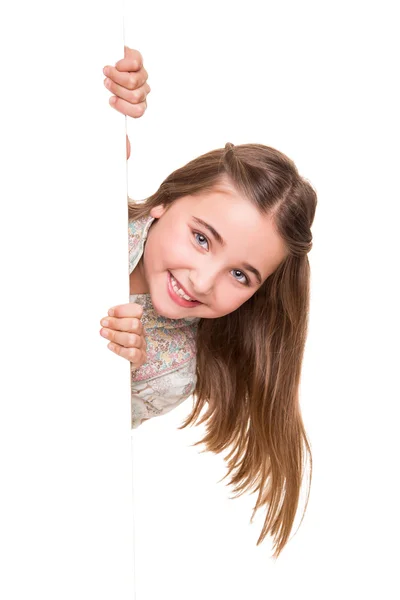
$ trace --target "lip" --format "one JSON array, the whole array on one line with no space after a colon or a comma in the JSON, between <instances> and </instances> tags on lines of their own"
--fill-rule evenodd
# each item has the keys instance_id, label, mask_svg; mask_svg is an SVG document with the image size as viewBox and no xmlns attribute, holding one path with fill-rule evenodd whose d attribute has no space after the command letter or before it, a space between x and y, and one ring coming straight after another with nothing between
<instances>
[{"instance_id":1,"label":"lip","mask_svg":"<svg viewBox=\"0 0 400 600\"><path fill-rule=\"evenodd\" d=\"M173 276L177 283L179 287L183 290L185 294L189 296L189 297L197 302L200 302L190 294L189 293L179 281L180 280L177 280L175 276ZM171 272L170 275L172 275Z\"/></svg>"},{"instance_id":2,"label":"lip","mask_svg":"<svg viewBox=\"0 0 400 600\"><path fill-rule=\"evenodd\" d=\"M188 308L195 308L193 307L203 304L197 300L193 301L188 301L182 298L175 293L172 286L171 274L168 270L168 278L167 276L168 284L168 292L170 296L174 301L174 302L183 307ZM189 294L188 294L184 287L181 286L180 282L176 280L179 286L188 296L193 297Z\"/></svg>"}]
</instances>

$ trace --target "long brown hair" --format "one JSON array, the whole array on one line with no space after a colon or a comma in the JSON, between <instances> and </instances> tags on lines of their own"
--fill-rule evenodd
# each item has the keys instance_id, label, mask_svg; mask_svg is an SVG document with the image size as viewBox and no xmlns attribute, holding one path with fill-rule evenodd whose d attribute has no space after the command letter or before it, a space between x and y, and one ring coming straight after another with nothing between
<instances>
[{"instance_id":1,"label":"long brown hair","mask_svg":"<svg viewBox=\"0 0 400 600\"><path fill-rule=\"evenodd\" d=\"M259 144L245 144L237 146L229 143L223 148L211 151L191 161L168 176L156 192L142 203L128 202L128 217L136 219L149 214L152 207L162 204L167 207L180 197L212 190L221 177L227 175L236 188L265 215L272 215L277 230L287 247L288 255L251 298L232 313L216 319L200 319L197 332L197 381L194 393L195 407L179 429L195 424L203 407L208 406L198 425L204 422L207 433L196 445L205 443L205 451L219 453L229 447L231 452L224 458L229 470L223 479L231 475L230 483L238 497L246 491L259 492L250 523L258 509L264 505L269 506L257 546L269 534L273 537L274 558L278 557L288 540L297 512L307 455L310 463L308 490L302 521L308 504L312 475L312 457L299 406L299 388L304 350L307 336L310 288L310 268L307 254L312 246L311 226L315 215L317 195L310 183L300 176L294 162L278 150Z\"/></svg>"}]
</instances>

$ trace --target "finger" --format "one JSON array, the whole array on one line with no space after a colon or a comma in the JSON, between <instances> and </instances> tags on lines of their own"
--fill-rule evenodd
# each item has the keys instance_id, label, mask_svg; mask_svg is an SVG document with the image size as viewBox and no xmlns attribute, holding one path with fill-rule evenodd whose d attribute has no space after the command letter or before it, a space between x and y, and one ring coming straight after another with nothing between
<instances>
[{"instance_id":1,"label":"finger","mask_svg":"<svg viewBox=\"0 0 400 600\"><path fill-rule=\"evenodd\" d=\"M135 71L140 69L143 65L143 58L141 54L138 50L134 49L124 46L124 57L114 65L122 70L133 70ZM127 69L122 66L121 69L121 64L123 65L129 63L132 68Z\"/></svg>"},{"instance_id":2,"label":"finger","mask_svg":"<svg viewBox=\"0 0 400 600\"><path fill-rule=\"evenodd\" d=\"M134 104L140 103L145 101L147 94L151 91L149 86L146 82L140 87L133 90L128 89L114 82L109 78L104 79L104 84L111 93L125 100Z\"/></svg>"},{"instance_id":3,"label":"finger","mask_svg":"<svg viewBox=\"0 0 400 600\"><path fill-rule=\"evenodd\" d=\"M104 327L118 331L133 333L140 335L144 335L144 328L142 323L139 318L116 318L106 317L99 322Z\"/></svg>"},{"instance_id":4,"label":"finger","mask_svg":"<svg viewBox=\"0 0 400 600\"><path fill-rule=\"evenodd\" d=\"M142 349L134 348L125 348L112 343L106 346L115 353L131 362L136 367L140 366L146 362L147 358L147 354Z\"/></svg>"},{"instance_id":5,"label":"finger","mask_svg":"<svg viewBox=\"0 0 400 600\"><path fill-rule=\"evenodd\" d=\"M111 317L115 317L119 318L130 317L141 318L143 311L143 306L137 303L130 302L122 305L116 305L109 309L108 314Z\"/></svg>"},{"instance_id":6,"label":"finger","mask_svg":"<svg viewBox=\"0 0 400 600\"><path fill-rule=\"evenodd\" d=\"M144 85L148 78L148 74L145 68L143 68L137 72L121 72L114 67L107 66L103 69L103 73L115 83L122 86L124 88L129 90L133 90Z\"/></svg>"},{"instance_id":7,"label":"finger","mask_svg":"<svg viewBox=\"0 0 400 600\"><path fill-rule=\"evenodd\" d=\"M133 348L146 349L146 345L144 336L131 333L127 333L106 328L101 330L101 335L110 341L126 348Z\"/></svg>"},{"instance_id":8,"label":"finger","mask_svg":"<svg viewBox=\"0 0 400 600\"><path fill-rule=\"evenodd\" d=\"M134 118L138 118L142 117L145 112L147 108L147 101L137 104L133 104L115 96L112 96L109 101L110 105L119 112L127 116ZM115 100L113 104L113 99Z\"/></svg>"}]
</instances>

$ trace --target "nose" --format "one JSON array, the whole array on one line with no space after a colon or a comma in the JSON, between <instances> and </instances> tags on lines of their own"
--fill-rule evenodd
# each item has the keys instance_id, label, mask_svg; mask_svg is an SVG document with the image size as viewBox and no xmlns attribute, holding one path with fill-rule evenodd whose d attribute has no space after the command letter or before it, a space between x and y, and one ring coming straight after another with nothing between
<instances>
[{"instance_id":1,"label":"nose","mask_svg":"<svg viewBox=\"0 0 400 600\"><path fill-rule=\"evenodd\" d=\"M200 299L205 298L210 295L215 285L216 275L211 272L207 272L203 271L191 271L189 276L189 280L191 284L191 288L193 291L193 295Z\"/></svg>"}]
</instances>

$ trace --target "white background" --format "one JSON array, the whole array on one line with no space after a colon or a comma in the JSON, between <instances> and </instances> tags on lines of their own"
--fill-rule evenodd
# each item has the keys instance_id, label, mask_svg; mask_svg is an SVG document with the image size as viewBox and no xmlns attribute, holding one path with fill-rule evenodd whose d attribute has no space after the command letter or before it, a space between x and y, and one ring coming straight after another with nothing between
<instances>
[{"instance_id":1,"label":"white background","mask_svg":"<svg viewBox=\"0 0 400 600\"><path fill-rule=\"evenodd\" d=\"M1 96L1 267L2 357L0 435L1 597L7 600L31 598L139 600L221 598L327 599L374 597L396 600L400 594L395 568L398 564L398 340L399 336L398 251L399 154L398 29L394 2L177 2L78 2L21 2L2 7L0 38L2 63ZM102 68L123 58L123 13L127 45L141 51L152 89L144 117L126 123L133 150L128 165L128 195L139 200L153 193L168 174L196 156L229 143L264 143L287 153L317 190L319 202L313 229L311 319L301 387L301 408L313 450L314 468L311 497L303 524L274 563L270 541L255 547L265 514L248 525L256 496L229 499L223 459L190 446L204 436L203 426L176 430L193 405L191 399L166 416L148 422L130 435L129 364L109 351L99 334L100 320L111 306L128 302L125 117L110 108ZM137 565L133 576L133 538Z\"/></svg>"}]
</instances>

